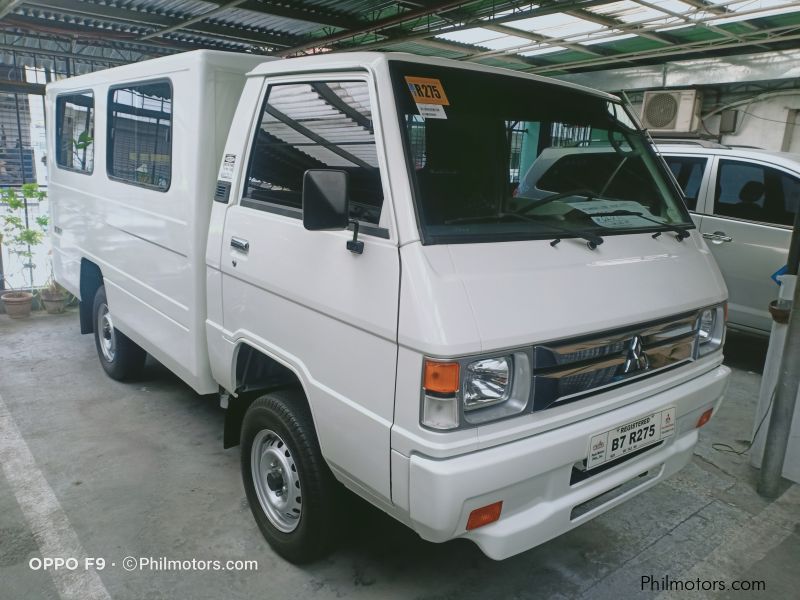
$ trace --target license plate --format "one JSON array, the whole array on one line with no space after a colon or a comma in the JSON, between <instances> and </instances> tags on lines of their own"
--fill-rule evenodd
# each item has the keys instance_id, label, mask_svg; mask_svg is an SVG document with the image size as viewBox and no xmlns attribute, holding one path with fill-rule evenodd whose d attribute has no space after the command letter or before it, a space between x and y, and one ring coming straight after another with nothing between
<instances>
[{"instance_id":1,"label":"license plate","mask_svg":"<svg viewBox=\"0 0 800 600\"><path fill-rule=\"evenodd\" d=\"M656 443L674 434L675 428L675 406L634 420L602 433L594 435L590 440L586 470L591 469Z\"/></svg>"}]
</instances>

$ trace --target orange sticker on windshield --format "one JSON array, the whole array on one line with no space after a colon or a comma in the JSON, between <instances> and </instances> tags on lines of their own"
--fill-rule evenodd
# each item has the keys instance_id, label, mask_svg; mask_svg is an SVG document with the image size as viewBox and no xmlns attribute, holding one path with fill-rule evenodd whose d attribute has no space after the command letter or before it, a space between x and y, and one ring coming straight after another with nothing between
<instances>
[{"instance_id":1,"label":"orange sticker on windshield","mask_svg":"<svg viewBox=\"0 0 800 600\"><path fill-rule=\"evenodd\" d=\"M420 104L435 104L449 106L449 100L448 100L441 83L438 79L418 77L406 76L405 79L415 103Z\"/></svg>"}]
</instances>

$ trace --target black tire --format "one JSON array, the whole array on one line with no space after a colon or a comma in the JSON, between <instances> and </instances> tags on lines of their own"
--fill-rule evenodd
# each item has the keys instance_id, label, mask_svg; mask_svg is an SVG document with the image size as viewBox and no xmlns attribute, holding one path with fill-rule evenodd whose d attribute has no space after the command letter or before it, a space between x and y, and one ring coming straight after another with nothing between
<instances>
[{"instance_id":1,"label":"black tire","mask_svg":"<svg viewBox=\"0 0 800 600\"><path fill-rule=\"evenodd\" d=\"M254 401L248 409L243 420L241 435L241 463L243 483L251 510L260 529L273 550L285 559L296 564L307 563L323 557L332 550L338 533L337 518L341 489L321 454L311 414L302 390L287 389L266 394ZM267 432L274 432L286 446L275 445L285 451L296 468L302 499L299 514L291 532L282 531L267 514L257 491L252 466L253 445L256 438L264 436Z\"/></svg>"},{"instance_id":2,"label":"black tire","mask_svg":"<svg viewBox=\"0 0 800 600\"><path fill-rule=\"evenodd\" d=\"M108 306L104 286L100 286L95 294L92 311L95 343L100 362L104 370L111 378L121 381L135 378L141 373L146 357L146 352L134 342L120 331L112 326L106 329L100 324L102 312L108 312ZM113 350L108 354L103 348L110 340L113 345Z\"/></svg>"}]
</instances>

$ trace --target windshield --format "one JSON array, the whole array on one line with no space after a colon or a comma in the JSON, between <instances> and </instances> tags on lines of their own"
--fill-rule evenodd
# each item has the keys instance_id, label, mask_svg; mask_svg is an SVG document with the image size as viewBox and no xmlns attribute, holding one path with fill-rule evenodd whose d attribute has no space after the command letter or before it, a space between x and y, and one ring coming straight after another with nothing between
<instances>
[{"instance_id":1,"label":"windshield","mask_svg":"<svg viewBox=\"0 0 800 600\"><path fill-rule=\"evenodd\" d=\"M691 219L657 155L643 132L637 129L621 104L581 91L550 83L462 69L393 61L390 69L413 183L417 212L424 244L606 235L693 227Z\"/></svg>"}]
</instances>

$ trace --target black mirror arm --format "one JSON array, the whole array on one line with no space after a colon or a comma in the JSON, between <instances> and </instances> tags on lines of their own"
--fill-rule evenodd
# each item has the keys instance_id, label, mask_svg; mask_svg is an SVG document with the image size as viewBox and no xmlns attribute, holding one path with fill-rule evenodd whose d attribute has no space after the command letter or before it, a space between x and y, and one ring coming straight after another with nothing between
<instances>
[{"instance_id":1,"label":"black mirror arm","mask_svg":"<svg viewBox=\"0 0 800 600\"><path fill-rule=\"evenodd\" d=\"M355 254L362 254L364 249L364 245L363 241L358 240L359 226L359 222L355 219L350 219L349 223L353 225L353 236L352 240L347 241L347 249Z\"/></svg>"}]
</instances>

